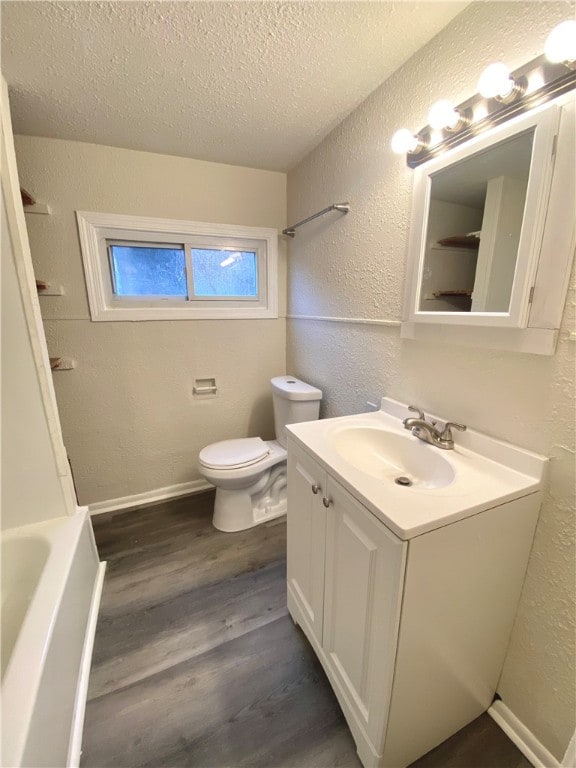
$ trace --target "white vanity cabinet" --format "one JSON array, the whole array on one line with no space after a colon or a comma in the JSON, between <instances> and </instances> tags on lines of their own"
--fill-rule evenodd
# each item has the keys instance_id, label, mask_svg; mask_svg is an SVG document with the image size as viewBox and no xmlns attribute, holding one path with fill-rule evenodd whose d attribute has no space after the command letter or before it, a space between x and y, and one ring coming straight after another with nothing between
<instances>
[{"instance_id":1,"label":"white vanity cabinet","mask_svg":"<svg viewBox=\"0 0 576 768\"><path fill-rule=\"evenodd\" d=\"M381 742L392 681L405 557L407 545L395 536L335 480L328 474L327 491L329 504L326 525L324 612L322 646L334 680L349 708L373 745Z\"/></svg>"},{"instance_id":2,"label":"white vanity cabinet","mask_svg":"<svg viewBox=\"0 0 576 768\"><path fill-rule=\"evenodd\" d=\"M288 537L290 551L287 572L288 592L298 603L300 621L311 641L321 644L323 632L326 519L327 508L323 504L324 493L326 489L327 476L317 463L303 450L292 447L289 452L288 471L288 485L290 489L291 512L287 519Z\"/></svg>"},{"instance_id":3,"label":"white vanity cabinet","mask_svg":"<svg viewBox=\"0 0 576 768\"><path fill-rule=\"evenodd\" d=\"M289 442L288 478L289 496L288 532L288 601L292 615L302 627L317 652L321 649L329 665L331 681L372 743L381 741L384 720L382 714L389 698L394 658L406 543L391 533L304 450Z\"/></svg>"},{"instance_id":4,"label":"white vanity cabinet","mask_svg":"<svg viewBox=\"0 0 576 768\"><path fill-rule=\"evenodd\" d=\"M366 768L402 768L417 759L486 710L492 702L504 658L530 550L540 501L539 491L404 541L394 533L341 482L330 469L291 435L288 444L288 608L295 622L302 628L322 663L353 734L361 760Z\"/></svg>"}]
</instances>

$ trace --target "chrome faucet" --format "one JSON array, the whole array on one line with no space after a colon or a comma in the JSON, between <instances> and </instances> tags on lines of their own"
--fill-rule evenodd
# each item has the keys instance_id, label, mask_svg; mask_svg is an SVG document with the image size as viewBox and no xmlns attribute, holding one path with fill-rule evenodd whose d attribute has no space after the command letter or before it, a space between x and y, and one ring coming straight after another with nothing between
<instances>
[{"instance_id":1,"label":"chrome faucet","mask_svg":"<svg viewBox=\"0 0 576 768\"><path fill-rule=\"evenodd\" d=\"M433 421L428 422L423 411L419 408L415 406L409 406L408 410L418 413L418 418L407 418L403 420L404 428L411 430L412 434L418 438L430 444L443 449L450 450L454 449L454 442L451 429L454 428L460 431L465 431L467 426L460 424L451 422L447 422L442 429L437 428L437 422Z\"/></svg>"}]
</instances>

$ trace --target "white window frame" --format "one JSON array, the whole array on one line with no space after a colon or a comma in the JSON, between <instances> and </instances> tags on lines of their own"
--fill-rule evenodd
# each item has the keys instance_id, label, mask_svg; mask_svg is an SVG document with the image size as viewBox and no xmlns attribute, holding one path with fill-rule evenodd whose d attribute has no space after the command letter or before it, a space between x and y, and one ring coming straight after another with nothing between
<instances>
[{"instance_id":1,"label":"white window frame","mask_svg":"<svg viewBox=\"0 0 576 768\"><path fill-rule=\"evenodd\" d=\"M197 319L258 319L278 317L278 263L277 251L278 231L274 229L92 212L76 211L91 317L92 321L131 321ZM108 243L122 241L141 246L168 243L184 245L189 293L192 287L191 248L213 248L238 251L252 251L257 253L258 273L258 297L204 297L192 298L143 296L139 297L120 297L114 294L108 250Z\"/></svg>"}]
</instances>

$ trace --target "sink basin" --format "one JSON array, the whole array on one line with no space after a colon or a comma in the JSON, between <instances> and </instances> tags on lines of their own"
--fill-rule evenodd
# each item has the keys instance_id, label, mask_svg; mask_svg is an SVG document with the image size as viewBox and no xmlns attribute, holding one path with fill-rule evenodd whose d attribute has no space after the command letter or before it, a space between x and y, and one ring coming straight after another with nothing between
<instances>
[{"instance_id":1,"label":"sink basin","mask_svg":"<svg viewBox=\"0 0 576 768\"><path fill-rule=\"evenodd\" d=\"M458 436L453 450L443 450L422 441L404 429L402 422L409 413L407 405L389 398L382 398L380 411L298 423L287 426L289 445L299 446L321 465L317 471L326 470L328 487L335 481L356 498L403 541L528 495L540 493L548 461L543 457L470 429ZM445 421L441 414L428 414L430 419ZM397 484L398 478L407 478L408 485Z\"/></svg>"},{"instance_id":2,"label":"sink basin","mask_svg":"<svg viewBox=\"0 0 576 768\"><path fill-rule=\"evenodd\" d=\"M412 436L399 434L378 427L360 426L350 426L336 429L328 436L332 447L340 457L357 469L375 478L396 483L407 488L434 489L450 485L454 480L455 474L452 464L435 448Z\"/></svg>"}]
</instances>

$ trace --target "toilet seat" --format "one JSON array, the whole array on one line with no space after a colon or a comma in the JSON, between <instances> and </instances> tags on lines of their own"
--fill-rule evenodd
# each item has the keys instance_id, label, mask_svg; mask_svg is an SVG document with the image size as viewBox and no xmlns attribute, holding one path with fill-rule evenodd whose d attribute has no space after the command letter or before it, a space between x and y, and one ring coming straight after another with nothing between
<instances>
[{"instance_id":1,"label":"toilet seat","mask_svg":"<svg viewBox=\"0 0 576 768\"><path fill-rule=\"evenodd\" d=\"M199 463L203 466L210 469L225 469L230 470L239 469L250 466L259 462L269 454L269 445L258 437L253 438L245 438L222 441L205 447L199 454Z\"/></svg>"}]
</instances>

